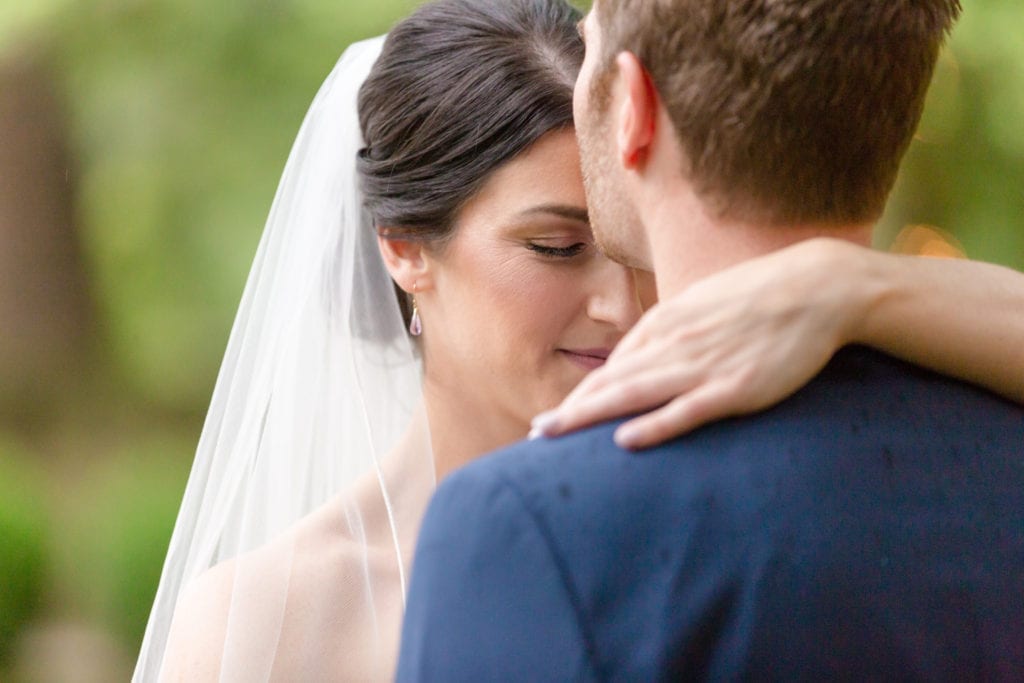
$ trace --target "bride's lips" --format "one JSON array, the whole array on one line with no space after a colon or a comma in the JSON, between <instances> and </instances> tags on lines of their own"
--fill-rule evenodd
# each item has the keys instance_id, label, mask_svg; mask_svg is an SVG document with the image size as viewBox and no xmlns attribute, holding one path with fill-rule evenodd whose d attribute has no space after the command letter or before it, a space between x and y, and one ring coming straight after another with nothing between
<instances>
[{"instance_id":1,"label":"bride's lips","mask_svg":"<svg viewBox=\"0 0 1024 683\"><path fill-rule=\"evenodd\" d=\"M596 348L592 349L559 349L558 351L571 361L580 366L588 370L592 370L602 366L606 361L611 352L611 349L603 348Z\"/></svg>"}]
</instances>

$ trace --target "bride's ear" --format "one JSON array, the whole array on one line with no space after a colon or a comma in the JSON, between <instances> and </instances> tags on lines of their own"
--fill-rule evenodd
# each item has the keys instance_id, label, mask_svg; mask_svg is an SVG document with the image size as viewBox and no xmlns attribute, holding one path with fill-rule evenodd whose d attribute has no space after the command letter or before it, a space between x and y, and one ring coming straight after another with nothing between
<instances>
[{"instance_id":1,"label":"bride's ear","mask_svg":"<svg viewBox=\"0 0 1024 683\"><path fill-rule=\"evenodd\" d=\"M388 237L386 231L382 231L378 236L378 244L384 263L392 278L404 291L411 293L415 290L422 292L432 287L430 260L424 257L426 246L424 242L393 237Z\"/></svg>"}]
</instances>

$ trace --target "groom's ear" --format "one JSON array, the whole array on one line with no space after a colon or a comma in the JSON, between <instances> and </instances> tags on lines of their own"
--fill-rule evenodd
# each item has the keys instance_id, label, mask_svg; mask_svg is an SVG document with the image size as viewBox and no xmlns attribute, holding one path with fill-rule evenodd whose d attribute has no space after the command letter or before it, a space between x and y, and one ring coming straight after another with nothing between
<instances>
[{"instance_id":1,"label":"groom's ear","mask_svg":"<svg viewBox=\"0 0 1024 683\"><path fill-rule=\"evenodd\" d=\"M659 96L649 75L638 58L630 52L621 52L616 59L623 96L620 102L619 114L617 122L616 140L621 164L628 170L641 170L646 163L652 143L655 137L655 126Z\"/></svg>"},{"instance_id":2,"label":"groom's ear","mask_svg":"<svg viewBox=\"0 0 1024 683\"><path fill-rule=\"evenodd\" d=\"M411 293L424 291L432 286L431 270L429 266L429 259L425 258L426 245L420 241L399 238L387 235L387 230L383 229L378 234L378 244L384 263L392 278L404 291Z\"/></svg>"}]
</instances>

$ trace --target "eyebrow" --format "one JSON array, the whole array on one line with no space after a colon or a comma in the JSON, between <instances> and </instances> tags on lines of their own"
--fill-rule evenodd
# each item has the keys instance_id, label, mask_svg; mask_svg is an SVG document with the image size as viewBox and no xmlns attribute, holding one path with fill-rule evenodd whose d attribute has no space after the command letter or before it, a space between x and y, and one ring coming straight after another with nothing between
<instances>
[{"instance_id":1,"label":"eyebrow","mask_svg":"<svg viewBox=\"0 0 1024 683\"><path fill-rule=\"evenodd\" d=\"M577 206L558 204L544 204L527 209L522 211L520 215L526 216L538 214L549 214L581 222L589 225L589 214L586 209Z\"/></svg>"}]
</instances>

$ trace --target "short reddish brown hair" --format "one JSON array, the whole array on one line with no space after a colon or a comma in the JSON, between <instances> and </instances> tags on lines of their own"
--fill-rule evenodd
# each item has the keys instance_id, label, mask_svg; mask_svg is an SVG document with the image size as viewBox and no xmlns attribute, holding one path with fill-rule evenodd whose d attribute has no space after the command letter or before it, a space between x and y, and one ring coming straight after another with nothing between
<instances>
[{"instance_id":1,"label":"short reddish brown hair","mask_svg":"<svg viewBox=\"0 0 1024 683\"><path fill-rule=\"evenodd\" d=\"M647 69L671 117L688 163L687 175L705 201L721 216L779 224L812 223L846 224L873 221L880 216L918 122L940 47L960 12L959 0L596 0L603 55L593 81L595 107L599 110L619 53L626 50L636 55Z\"/></svg>"}]
</instances>

